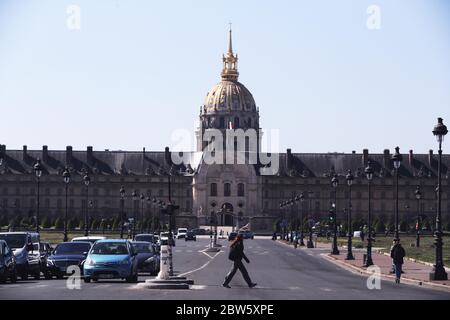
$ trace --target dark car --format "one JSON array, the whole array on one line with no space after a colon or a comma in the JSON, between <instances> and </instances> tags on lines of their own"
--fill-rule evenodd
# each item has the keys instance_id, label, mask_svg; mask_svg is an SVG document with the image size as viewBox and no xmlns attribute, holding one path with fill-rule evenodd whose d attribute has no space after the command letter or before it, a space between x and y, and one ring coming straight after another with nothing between
<instances>
[{"instance_id":1,"label":"dark car","mask_svg":"<svg viewBox=\"0 0 450 320\"><path fill-rule=\"evenodd\" d=\"M228 241L232 241L233 240L237 237L237 233L236 232L232 232L230 233L229 233L228 237Z\"/></svg>"},{"instance_id":2,"label":"dark car","mask_svg":"<svg viewBox=\"0 0 450 320\"><path fill-rule=\"evenodd\" d=\"M243 238L246 239L254 239L254 233L248 230L246 231L242 231L238 233L241 234L242 234Z\"/></svg>"},{"instance_id":3,"label":"dark car","mask_svg":"<svg viewBox=\"0 0 450 320\"><path fill-rule=\"evenodd\" d=\"M157 237L153 234L139 234L135 236L135 241L139 241L150 242L156 244L157 242Z\"/></svg>"},{"instance_id":4,"label":"dark car","mask_svg":"<svg viewBox=\"0 0 450 320\"><path fill-rule=\"evenodd\" d=\"M54 276L61 280L66 273L67 275L68 267L73 266L78 266L82 272L83 268L83 264L92 245L93 244L89 242L85 242L78 241L74 242L64 242L57 245L55 249L52 253L47 259L46 272L46 278L51 278Z\"/></svg>"},{"instance_id":5,"label":"dark car","mask_svg":"<svg viewBox=\"0 0 450 320\"><path fill-rule=\"evenodd\" d=\"M186 233L185 240L186 241L187 241L191 240L196 241L196 235L193 231L189 231Z\"/></svg>"},{"instance_id":6,"label":"dark car","mask_svg":"<svg viewBox=\"0 0 450 320\"><path fill-rule=\"evenodd\" d=\"M8 278L14 284L17 280L17 275L16 262L15 257L13 251L9 248L5 240L0 240L0 283L4 283Z\"/></svg>"},{"instance_id":7,"label":"dark car","mask_svg":"<svg viewBox=\"0 0 450 320\"><path fill-rule=\"evenodd\" d=\"M207 234L207 230L200 228L195 228L197 229L193 229L192 232L193 232L197 235L205 235Z\"/></svg>"},{"instance_id":8,"label":"dark car","mask_svg":"<svg viewBox=\"0 0 450 320\"><path fill-rule=\"evenodd\" d=\"M138 267L138 272L147 272L151 275L157 275L159 271L160 267L160 257L158 252L156 249L155 245L149 242L139 241L135 241L131 243L134 251L137 253Z\"/></svg>"}]
</instances>

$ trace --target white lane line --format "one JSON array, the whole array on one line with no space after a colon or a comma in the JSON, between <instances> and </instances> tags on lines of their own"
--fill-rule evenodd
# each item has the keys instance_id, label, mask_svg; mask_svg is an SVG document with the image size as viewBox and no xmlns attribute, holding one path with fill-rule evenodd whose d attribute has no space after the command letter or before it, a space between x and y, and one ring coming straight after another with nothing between
<instances>
[{"instance_id":1,"label":"white lane line","mask_svg":"<svg viewBox=\"0 0 450 320\"><path fill-rule=\"evenodd\" d=\"M174 250L175 253L179 253L183 251L181 250Z\"/></svg>"},{"instance_id":2,"label":"white lane line","mask_svg":"<svg viewBox=\"0 0 450 320\"><path fill-rule=\"evenodd\" d=\"M286 252L286 255L289 256L293 256L295 255L289 252Z\"/></svg>"},{"instance_id":3,"label":"white lane line","mask_svg":"<svg viewBox=\"0 0 450 320\"><path fill-rule=\"evenodd\" d=\"M210 257L210 260L205 263L205 264L198 268L178 275L180 276L184 276L193 273L197 271L199 271L205 268L210 262L214 260L214 259L218 254L222 252L223 251L219 251L217 254L212 257L209 256L209 255L204 252L203 253L209 257Z\"/></svg>"},{"instance_id":4,"label":"white lane line","mask_svg":"<svg viewBox=\"0 0 450 320\"><path fill-rule=\"evenodd\" d=\"M330 292L334 291L334 290L327 288L319 288L323 291Z\"/></svg>"},{"instance_id":5,"label":"white lane line","mask_svg":"<svg viewBox=\"0 0 450 320\"><path fill-rule=\"evenodd\" d=\"M49 285L47 284L39 284L41 285L37 285L29 287L30 288L40 288L49 287Z\"/></svg>"},{"instance_id":6,"label":"white lane line","mask_svg":"<svg viewBox=\"0 0 450 320\"><path fill-rule=\"evenodd\" d=\"M192 253L194 251L190 250L186 250L187 253Z\"/></svg>"}]
</instances>

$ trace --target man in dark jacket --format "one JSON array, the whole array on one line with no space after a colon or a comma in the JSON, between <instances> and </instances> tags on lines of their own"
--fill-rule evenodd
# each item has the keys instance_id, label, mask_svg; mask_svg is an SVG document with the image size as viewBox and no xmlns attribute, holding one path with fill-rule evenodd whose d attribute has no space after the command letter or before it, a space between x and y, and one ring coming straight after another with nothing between
<instances>
[{"instance_id":1,"label":"man in dark jacket","mask_svg":"<svg viewBox=\"0 0 450 320\"><path fill-rule=\"evenodd\" d=\"M222 285L227 288L230 288L229 283L237 271L239 269L248 285L251 288L255 287L257 284L252 282L248 273L242 261L243 258L248 264L250 262L244 253L243 238L242 234L238 234L236 238L230 246L229 259L233 261L233 265L232 268L225 278L225 279Z\"/></svg>"},{"instance_id":2,"label":"man in dark jacket","mask_svg":"<svg viewBox=\"0 0 450 320\"><path fill-rule=\"evenodd\" d=\"M395 281L398 285L400 282L400 280L402 272L402 266L404 262L404 258L406 254L404 249L400 243L400 239L396 239L394 245L391 250L391 258L393 259L393 263L394 265L396 278Z\"/></svg>"}]
</instances>

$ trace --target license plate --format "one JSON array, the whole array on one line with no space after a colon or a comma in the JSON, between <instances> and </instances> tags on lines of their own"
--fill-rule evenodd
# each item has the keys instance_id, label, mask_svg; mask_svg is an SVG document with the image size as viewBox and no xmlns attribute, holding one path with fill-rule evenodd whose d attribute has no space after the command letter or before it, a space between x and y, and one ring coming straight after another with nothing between
<instances>
[{"instance_id":1,"label":"license plate","mask_svg":"<svg viewBox=\"0 0 450 320\"><path fill-rule=\"evenodd\" d=\"M109 279L113 278L113 274L101 274L100 273L99 278L107 279Z\"/></svg>"}]
</instances>

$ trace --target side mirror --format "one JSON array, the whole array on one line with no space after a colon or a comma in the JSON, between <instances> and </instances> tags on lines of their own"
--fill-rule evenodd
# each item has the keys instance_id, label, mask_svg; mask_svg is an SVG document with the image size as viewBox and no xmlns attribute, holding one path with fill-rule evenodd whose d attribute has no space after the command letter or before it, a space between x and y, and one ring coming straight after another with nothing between
<instances>
[{"instance_id":1,"label":"side mirror","mask_svg":"<svg viewBox=\"0 0 450 320\"><path fill-rule=\"evenodd\" d=\"M87 256L88 252L83 252L83 255Z\"/></svg>"}]
</instances>

